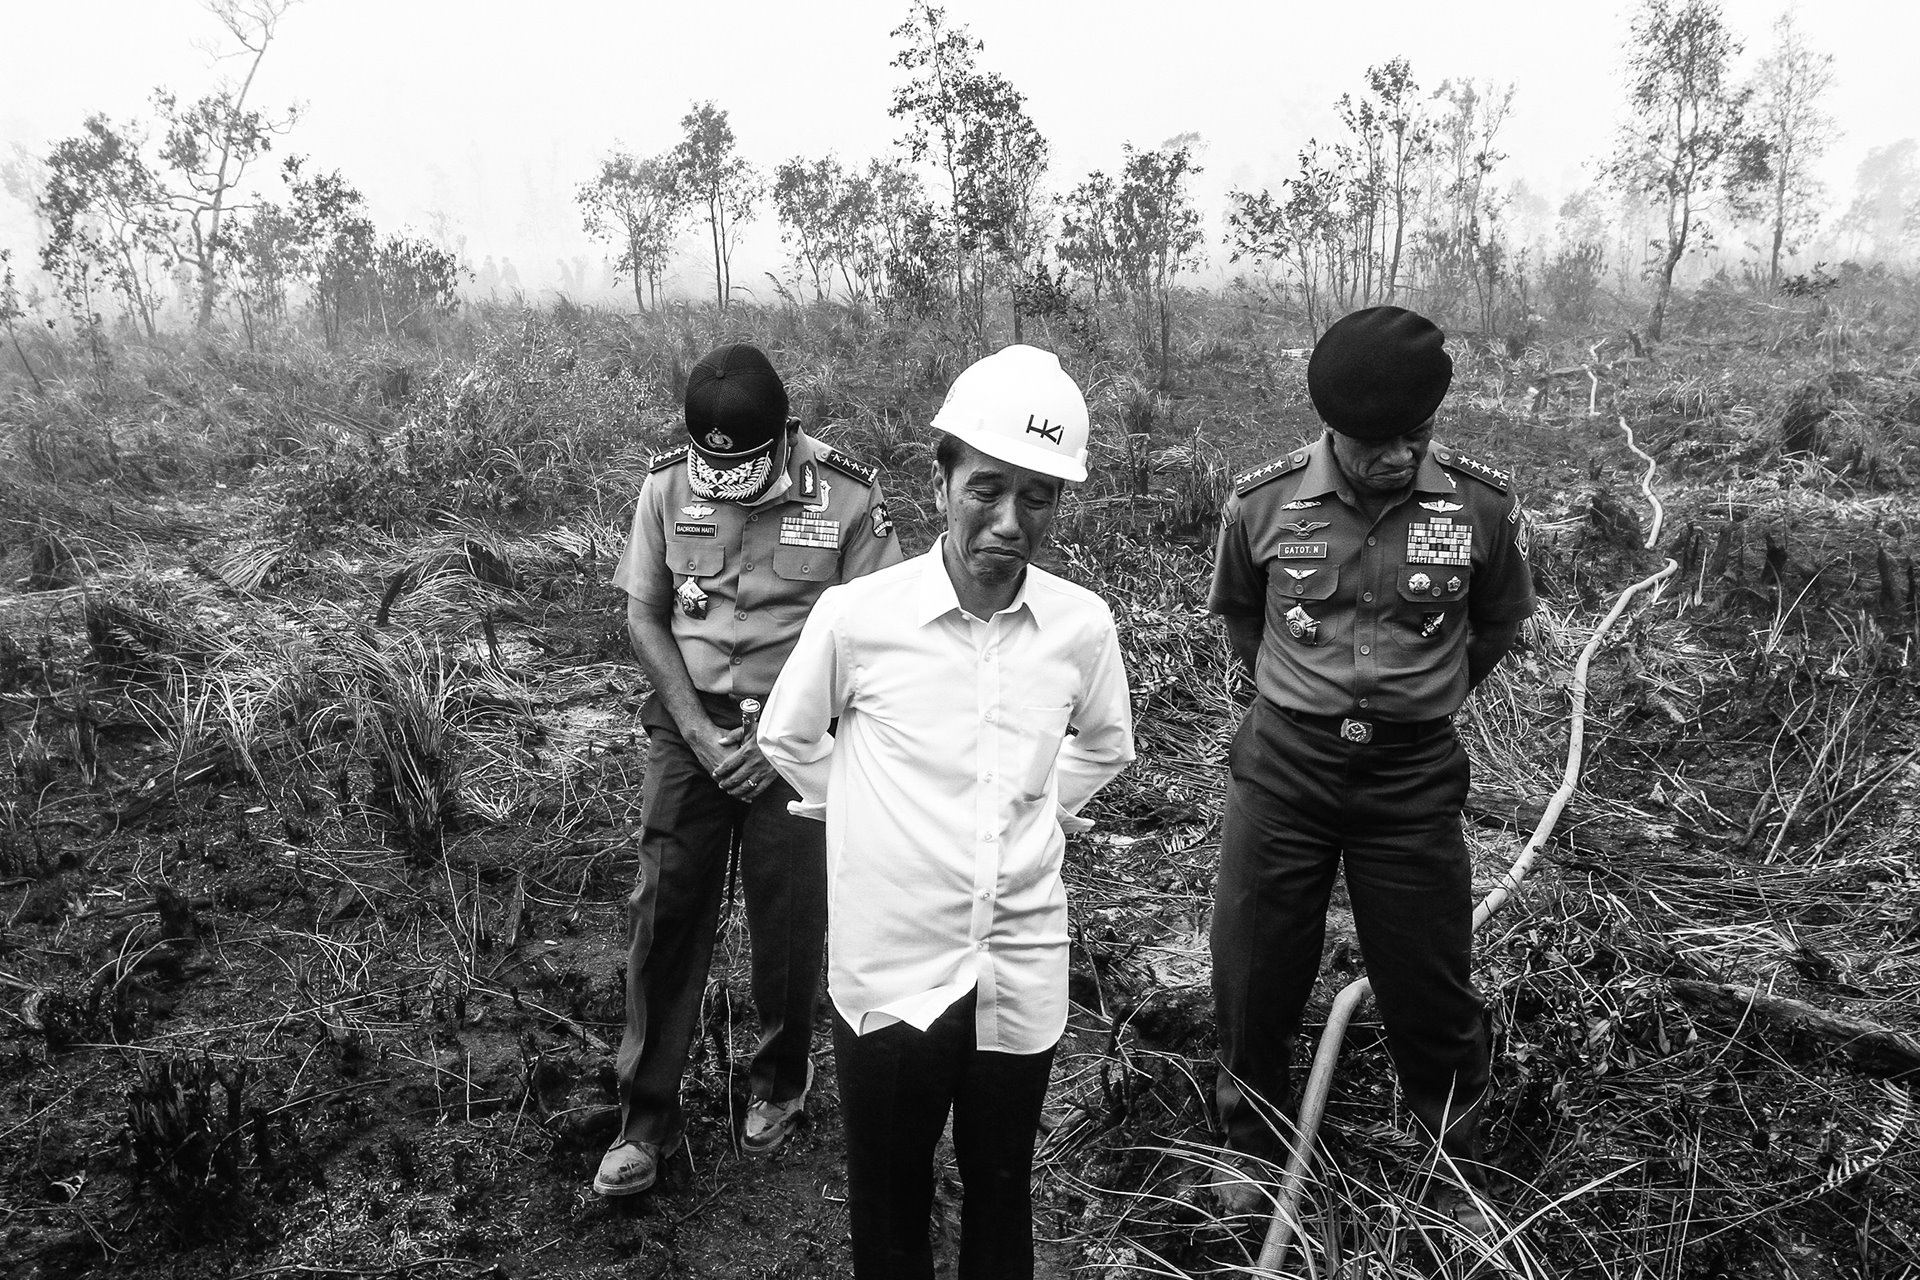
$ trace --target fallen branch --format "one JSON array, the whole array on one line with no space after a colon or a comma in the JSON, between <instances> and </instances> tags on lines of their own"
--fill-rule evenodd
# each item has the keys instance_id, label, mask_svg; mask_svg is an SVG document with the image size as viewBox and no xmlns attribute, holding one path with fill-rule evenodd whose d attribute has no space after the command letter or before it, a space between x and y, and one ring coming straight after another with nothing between
<instances>
[{"instance_id":1,"label":"fallen branch","mask_svg":"<svg viewBox=\"0 0 1920 1280\"><path fill-rule=\"evenodd\" d=\"M1824 1010L1799 1000L1764 994L1746 986L1675 978L1668 981L1671 992L1683 1001L1721 1015L1742 1019L1754 1013L1786 1027L1833 1042L1866 1069L1896 1078L1920 1073L1920 1039L1875 1023Z\"/></svg>"}]
</instances>

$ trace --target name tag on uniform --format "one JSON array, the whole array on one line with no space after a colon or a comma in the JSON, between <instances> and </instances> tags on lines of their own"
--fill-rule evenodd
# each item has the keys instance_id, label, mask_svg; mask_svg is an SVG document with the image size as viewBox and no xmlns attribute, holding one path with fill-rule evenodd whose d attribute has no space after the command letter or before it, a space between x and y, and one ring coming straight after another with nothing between
<instances>
[{"instance_id":1,"label":"name tag on uniform","mask_svg":"<svg viewBox=\"0 0 1920 1280\"><path fill-rule=\"evenodd\" d=\"M1328 559L1328 542L1289 542L1279 544L1275 554L1281 558Z\"/></svg>"},{"instance_id":2,"label":"name tag on uniform","mask_svg":"<svg viewBox=\"0 0 1920 1280\"><path fill-rule=\"evenodd\" d=\"M1472 526L1456 523L1442 515L1430 521L1411 523L1408 528L1407 561L1411 563L1450 565L1466 565L1471 564Z\"/></svg>"},{"instance_id":3,"label":"name tag on uniform","mask_svg":"<svg viewBox=\"0 0 1920 1280\"><path fill-rule=\"evenodd\" d=\"M676 522L674 528L675 535L683 537L699 537L712 538L717 536L717 526L710 524L683 522Z\"/></svg>"},{"instance_id":4,"label":"name tag on uniform","mask_svg":"<svg viewBox=\"0 0 1920 1280\"><path fill-rule=\"evenodd\" d=\"M836 549L839 544L839 524L836 520L802 515L789 515L782 518L779 541L782 545L830 549Z\"/></svg>"}]
</instances>

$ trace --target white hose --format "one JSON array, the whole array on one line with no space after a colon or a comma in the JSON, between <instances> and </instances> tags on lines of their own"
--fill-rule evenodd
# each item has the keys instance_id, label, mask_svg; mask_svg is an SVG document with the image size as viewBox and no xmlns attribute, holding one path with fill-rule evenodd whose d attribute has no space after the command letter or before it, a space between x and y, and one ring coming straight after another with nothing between
<instances>
[{"instance_id":1,"label":"white hose","mask_svg":"<svg viewBox=\"0 0 1920 1280\"><path fill-rule=\"evenodd\" d=\"M1262 1271L1277 1272L1292 1241L1312 1162L1312 1149L1323 1114L1346 1026L1372 987L1364 976L1342 988L1331 1005L1302 1100L1292 1154L1282 1180L1257 1265ZM1656 587L1678 570L1677 562L1669 558L1662 569L1626 588L1594 630L1575 665L1571 688L1572 700L1567 759L1560 786L1551 797L1527 845L1475 910L1472 927L1476 931L1508 901L1525 877L1576 789L1583 759L1585 716L1589 666L1608 632L1639 593ZM1640 485L1653 510L1653 519L1644 544L1651 549L1658 540L1664 520L1664 506L1650 488L1656 460L1639 448L1624 417L1618 418L1629 448L1648 464Z\"/></svg>"}]
</instances>

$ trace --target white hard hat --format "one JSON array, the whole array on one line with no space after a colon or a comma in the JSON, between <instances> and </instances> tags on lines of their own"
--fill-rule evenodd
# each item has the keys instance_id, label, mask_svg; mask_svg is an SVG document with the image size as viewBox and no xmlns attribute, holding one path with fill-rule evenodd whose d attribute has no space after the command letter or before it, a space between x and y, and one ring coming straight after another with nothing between
<instances>
[{"instance_id":1,"label":"white hard hat","mask_svg":"<svg viewBox=\"0 0 1920 1280\"><path fill-rule=\"evenodd\" d=\"M955 379L931 425L995 459L1070 481L1085 480L1089 414L1083 394L1052 352L1017 343L973 363Z\"/></svg>"}]
</instances>

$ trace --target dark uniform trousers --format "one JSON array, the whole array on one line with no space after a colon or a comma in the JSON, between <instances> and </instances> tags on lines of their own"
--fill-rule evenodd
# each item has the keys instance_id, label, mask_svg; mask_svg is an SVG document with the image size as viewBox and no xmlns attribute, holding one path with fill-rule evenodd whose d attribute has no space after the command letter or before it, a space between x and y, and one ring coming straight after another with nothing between
<instances>
[{"instance_id":1,"label":"dark uniform trousers","mask_svg":"<svg viewBox=\"0 0 1920 1280\"><path fill-rule=\"evenodd\" d=\"M779 778L751 803L729 796L705 771L656 695L641 711L650 742L644 791L639 883L628 899L627 1020L617 1058L624 1137L663 1142L683 1131L679 1086L693 1042L725 890L730 849L737 837L752 955L751 988L762 1032L749 1070L753 1098L786 1101L805 1089L813 1021L823 966L827 906L824 823L791 815L786 807L798 794ZM727 698L702 697L722 728L738 725L738 713Z\"/></svg>"},{"instance_id":2,"label":"dark uniform trousers","mask_svg":"<svg viewBox=\"0 0 1920 1280\"><path fill-rule=\"evenodd\" d=\"M1215 1098L1230 1148L1266 1158L1279 1154L1278 1107L1287 1099L1290 1047L1319 968L1332 881L1343 857L1355 924L1391 1052L1410 1111L1469 1177L1477 1177L1476 1114L1488 1081L1489 1053L1484 1003L1470 980L1472 876L1460 819L1469 784L1469 762L1450 724L1443 722L1418 741L1353 745L1333 731L1296 722L1258 697L1233 741L1211 938L1222 1066Z\"/></svg>"}]
</instances>

